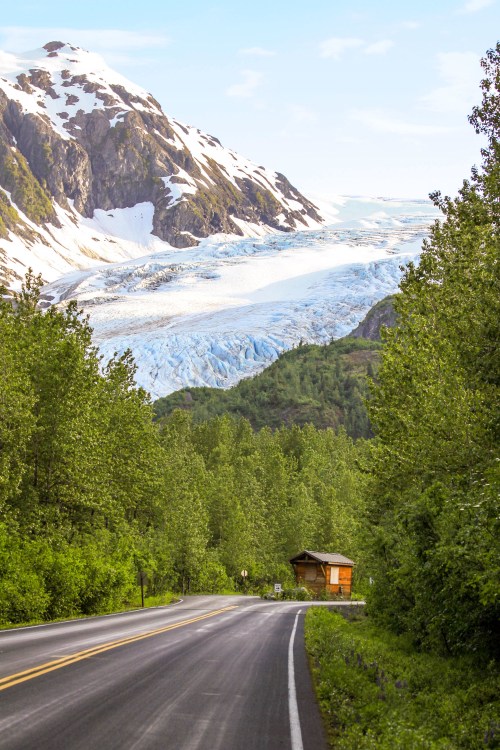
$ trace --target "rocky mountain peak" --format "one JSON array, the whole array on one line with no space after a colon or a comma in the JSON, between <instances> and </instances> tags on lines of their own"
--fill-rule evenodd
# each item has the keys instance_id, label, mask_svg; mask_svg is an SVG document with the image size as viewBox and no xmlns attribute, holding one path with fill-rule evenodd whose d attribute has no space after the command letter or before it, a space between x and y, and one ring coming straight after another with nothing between
<instances>
[{"instance_id":1,"label":"rocky mountain peak","mask_svg":"<svg viewBox=\"0 0 500 750\"><path fill-rule=\"evenodd\" d=\"M0 256L8 259L13 241L29 251L36 245L52 245L54 239L65 248L66 261L71 265L65 224L81 225L83 220L94 220L99 212L110 212L151 205L151 235L175 247L188 247L215 233L247 235L318 227L322 220L315 206L303 196L282 175L259 166L222 146L218 139L166 115L152 95L108 67L101 57L61 41L50 41L42 48L21 56L3 55L0 70ZM83 266L81 258L106 259L102 246L86 240L73 264ZM18 275L21 270L10 267Z\"/></svg>"}]
</instances>

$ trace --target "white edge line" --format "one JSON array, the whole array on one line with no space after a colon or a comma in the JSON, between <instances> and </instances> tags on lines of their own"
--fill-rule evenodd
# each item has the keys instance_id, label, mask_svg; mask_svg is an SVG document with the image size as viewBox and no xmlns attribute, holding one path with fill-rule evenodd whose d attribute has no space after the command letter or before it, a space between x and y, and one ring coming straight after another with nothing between
<instances>
[{"instance_id":1,"label":"white edge line","mask_svg":"<svg viewBox=\"0 0 500 750\"><path fill-rule=\"evenodd\" d=\"M296 616L289 643L288 656L288 686L289 712L291 739L291 750L303 750L303 745L296 693L294 662L294 653L293 649L298 620L302 610L299 610Z\"/></svg>"}]
</instances>

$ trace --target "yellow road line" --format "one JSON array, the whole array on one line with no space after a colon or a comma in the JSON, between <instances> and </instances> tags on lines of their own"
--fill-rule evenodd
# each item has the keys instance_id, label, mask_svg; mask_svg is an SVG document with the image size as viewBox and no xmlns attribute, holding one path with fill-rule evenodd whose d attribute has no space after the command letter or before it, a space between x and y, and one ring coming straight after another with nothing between
<instances>
[{"instance_id":1,"label":"yellow road line","mask_svg":"<svg viewBox=\"0 0 500 750\"><path fill-rule=\"evenodd\" d=\"M117 640L101 644L92 648L72 654L60 658L5 677L0 679L0 691L42 675L115 648L163 633L183 626L195 623L214 616L237 608L237 604L204 614L187 620L183 620L164 627L142 633Z\"/></svg>"}]
</instances>

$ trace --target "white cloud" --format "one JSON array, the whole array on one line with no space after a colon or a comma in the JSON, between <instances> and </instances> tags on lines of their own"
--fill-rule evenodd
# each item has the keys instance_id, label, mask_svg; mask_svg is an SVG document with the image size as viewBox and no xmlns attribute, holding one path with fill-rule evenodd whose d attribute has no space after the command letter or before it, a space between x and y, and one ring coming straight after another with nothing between
<instances>
[{"instance_id":1,"label":"white cloud","mask_svg":"<svg viewBox=\"0 0 500 750\"><path fill-rule=\"evenodd\" d=\"M276 55L275 51L259 47L250 47L252 48L247 48L239 50L239 54L247 56L267 57L271 57Z\"/></svg>"},{"instance_id":2,"label":"white cloud","mask_svg":"<svg viewBox=\"0 0 500 750\"><path fill-rule=\"evenodd\" d=\"M495 0L468 0L463 7L459 9L459 12L465 14L478 12L479 11L494 4Z\"/></svg>"},{"instance_id":3,"label":"white cloud","mask_svg":"<svg viewBox=\"0 0 500 750\"><path fill-rule=\"evenodd\" d=\"M168 45L170 40L165 34L154 32L139 32L117 29L79 29L67 27L26 27L6 26L0 28L0 45L5 49L15 52L23 52L40 47L50 41L58 41L67 42L100 54L106 58L107 62L119 60L121 62L137 60L131 53L141 50L147 50L153 48L162 48Z\"/></svg>"},{"instance_id":4,"label":"white cloud","mask_svg":"<svg viewBox=\"0 0 500 750\"><path fill-rule=\"evenodd\" d=\"M298 123L307 123L311 124L318 121L318 117L316 113L308 108L302 105L298 104L291 104L288 108L290 114L293 120Z\"/></svg>"},{"instance_id":5,"label":"white cloud","mask_svg":"<svg viewBox=\"0 0 500 750\"><path fill-rule=\"evenodd\" d=\"M0 51L0 74L6 75L17 70L19 66L18 60L15 55L5 52Z\"/></svg>"},{"instance_id":6,"label":"white cloud","mask_svg":"<svg viewBox=\"0 0 500 750\"><path fill-rule=\"evenodd\" d=\"M320 55L324 58L330 58L338 60L346 50L358 48L364 45L364 40L357 38L347 38L333 37L323 41L320 45Z\"/></svg>"},{"instance_id":7,"label":"white cloud","mask_svg":"<svg viewBox=\"0 0 500 750\"><path fill-rule=\"evenodd\" d=\"M338 61L344 53L350 49L361 49L366 54L370 55L385 54L394 44L393 40L386 39L367 44L363 39L357 38L347 38L333 37L324 41L320 45L320 55L324 58L330 58Z\"/></svg>"},{"instance_id":8,"label":"white cloud","mask_svg":"<svg viewBox=\"0 0 500 750\"><path fill-rule=\"evenodd\" d=\"M391 48L394 46L394 41L386 39L371 44L364 48L364 53L369 55L384 54Z\"/></svg>"},{"instance_id":9,"label":"white cloud","mask_svg":"<svg viewBox=\"0 0 500 750\"><path fill-rule=\"evenodd\" d=\"M226 94L231 97L249 98L253 96L256 90L261 83L263 78L263 74L259 72L251 70L243 70L241 73L243 77L243 81L239 83L229 86L226 90Z\"/></svg>"},{"instance_id":10,"label":"white cloud","mask_svg":"<svg viewBox=\"0 0 500 750\"><path fill-rule=\"evenodd\" d=\"M419 28L422 26L421 22L417 21L403 21L397 24L398 28L406 30L415 30Z\"/></svg>"},{"instance_id":11,"label":"white cloud","mask_svg":"<svg viewBox=\"0 0 500 750\"><path fill-rule=\"evenodd\" d=\"M450 53L441 53L437 56L438 60L438 71L443 85L435 89L421 99L424 108L436 112L468 112L478 100L479 94L479 84L481 77L481 71L479 63L480 58L477 54L470 52L452 52Z\"/></svg>"},{"instance_id":12,"label":"white cloud","mask_svg":"<svg viewBox=\"0 0 500 750\"><path fill-rule=\"evenodd\" d=\"M448 127L436 125L431 125L408 122L381 110L356 110L351 113L352 118L375 131L405 136L427 136L443 134L451 131Z\"/></svg>"}]
</instances>

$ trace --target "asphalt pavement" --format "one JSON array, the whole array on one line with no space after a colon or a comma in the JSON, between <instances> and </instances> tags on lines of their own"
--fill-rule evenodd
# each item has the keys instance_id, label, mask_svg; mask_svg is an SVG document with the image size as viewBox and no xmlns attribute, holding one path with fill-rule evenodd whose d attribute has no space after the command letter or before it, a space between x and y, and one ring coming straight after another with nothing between
<instances>
[{"instance_id":1,"label":"asphalt pavement","mask_svg":"<svg viewBox=\"0 0 500 750\"><path fill-rule=\"evenodd\" d=\"M0 632L0 746L1 750L306 750L327 750L324 731L312 687L303 636L304 615L309 603L268 602L252 597L194 596L172 606Z\"/></svg>"}]
</instances>

